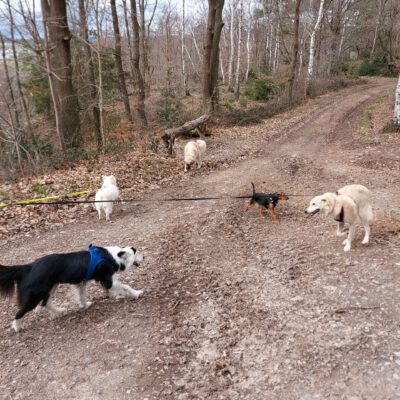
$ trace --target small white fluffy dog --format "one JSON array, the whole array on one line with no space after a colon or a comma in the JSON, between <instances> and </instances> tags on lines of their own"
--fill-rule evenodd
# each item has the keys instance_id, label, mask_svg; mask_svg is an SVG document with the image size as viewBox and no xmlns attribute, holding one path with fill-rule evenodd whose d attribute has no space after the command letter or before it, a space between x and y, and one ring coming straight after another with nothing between
<instances>
[{"instance_id":1,"label":"small white fluffy dog","mask_svg":"<svg viewBox=\"0 0 400 400\"><path fill-rule=\"evenodd\" d=\"M345 223L349 224L349 233L347 238L343 242L345 252L349 251L355 234L355 223L358 217L361 221L366 232L361 244L366 244L369 242L370 228L369 224L373 221L373 214L369 196L369 191L366 187L356 184L344 186L335 193L325 193L312 199L306 213L313 215L322 210L327 216L333 216L338 223L337 232L337 236L342 236L346 234L343 230Z\"/></svg>"},{"instance_id":2,"label":"small white fluffy dog","mask_svg":"<svg viewBox=\"0 0 400 400\"><path fill-rule=\"evenodd\" d=\"M104 200L108 202L101 203L103 202L95 203L95 207L101 220L102 210L105 215L106 221L109 221L113 210L113 201L119 199L119 190L117 186L116 179L113 175L109 176L103 176L103 183L101 187L97 192L95 198L96 201L100 201Z\"/></svg>"},{"instance_id":3,"label":"small white fluffy dog","mask_svg":"<svg viewBox=\"0 0 400 400\"><path fill-rule=\"evenodd\" d=\"M193 164L196 164L199 169L201 166L202 160L206 151L206 141L199 139L195 141L190 141L185 145L184 152L184 172L187 172L188 168L189 170Z\"/></svg>"}]
</instances>

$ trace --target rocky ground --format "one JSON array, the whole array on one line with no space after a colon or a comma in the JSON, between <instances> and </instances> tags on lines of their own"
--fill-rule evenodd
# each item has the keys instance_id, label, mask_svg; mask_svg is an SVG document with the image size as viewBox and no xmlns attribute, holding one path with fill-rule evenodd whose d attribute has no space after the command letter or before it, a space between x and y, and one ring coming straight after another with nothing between
<instances>
[{"instance_id":1,"label":"rocky ground","mask_svg":"<svg viewBox=\"0 0 400 400\"><path fill-rule=\"evenodd\" d=\"M400 141L397 136L378 133L386 115L390 119L390 104L395 84L394 80L376 80L364 85L321 97L259 125L216 132L209 140L205 168L184 175L179 160L165 162L176 172L174 177L143 189L139 196L151 200L169 197L247 195L252 181L263 191L282 191L299 195L279 204L280 225L259 216L256 209L244 212L245 201L231 199L215 201L170 203L156 202L127 203L117 207L111 223L100 222L90 207L67 225L26 229L4 236L0 244L2 264L22 263L52 252L78 250L92 243L99 245L133 245L144 253L147 262L141 267L123 274L119 278L146 293L137 301L111 299L93 283L89 291L93 304L89 310L79 310L70 299L67 288L59 288L55 301L67 307L68 313L54 320L46 314L31 313L24 320L25 330L17 335L8 328L17 307L12 300L1 300L0 329L0 398L9 399L217 399L236 400L398 399L400 380L400 245ZM360 183L370 188L376 216L369 246L361 246L362 228L358 227L356 240L350 253L344 253L340 238L335 237L335 223L321 215L308 217L303 213L312 195L335 189L349 183Z\"/></svg>"}]
</instances>

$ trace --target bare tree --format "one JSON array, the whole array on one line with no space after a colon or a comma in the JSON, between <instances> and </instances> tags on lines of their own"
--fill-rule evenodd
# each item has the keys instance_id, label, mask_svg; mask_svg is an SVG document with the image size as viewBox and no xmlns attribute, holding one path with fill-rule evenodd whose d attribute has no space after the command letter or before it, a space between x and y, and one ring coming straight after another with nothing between
<instances>
[{"instance_id":1,"label":"bare tree","mask_svg":"<svg viewBox=\"0 0 400 400\"><path fill-rule=\"evenodd\" d=\"M84 0L79 0L79 12L80 34L82 42L83 50L86 60L86 74L88 81L89 88L88 92L90 101L91 102L90 106L92 110L93 119L95 134L98 150L100 150L103 146L102 140L102 136L100 130L100 114L98 102L98 95L95 77L94 67L92 55L92 50L89 41L87 24L87 20L86 9Z\"/></svg>"},{"instance_id":2,"label":"bare tree","mask_svg":"<svg viewBox=\"0 0 400 400\"><path fill-rule=\"evenodd\" d=\"M128 93L125 78L125 73L123 69L122 58L121 43L121 39L119 25L118 17L116 8L116 4L115 0L110 0L110 2L112 17L115 44L114 55L118 74L119 82L120 89L125 109L125 113L129 121L131 122L133 121L131 112Z\"/></svg>"},{"instance_id":3,"label":"bare tree","mask_svg":"<svg viewBox=\"0 0 400 400\"><path fill-rule=\"evenodd\" d=\"M203 62L203 106L214 110L218 102L218 88L217 84L218 78L219 46L221 31L223 27L222 14L224 4L224 0L208 0L208 11L207 28L204 51Z\"/></svg>"},{"instance_id":4,"label":"bare tree","mask_svg":"<svg viewBox=\"0 0 400 400\"><path fill-rule=\"evenodd\" d=\"M235 21L235 12L236 4L235 0L230 0L229 4L230 12L230 49L229 53L228 74L228 91L233 92L234 90L233 83L234 85L234 78L233 74L234 70L234 62L235 42L234 37L235 37L234 33Z\"/></svg>"},{"instance_id":5,"label":"bare tree","mask_svg":"<svg viewBox=\"0 0 400 400\"><path fill-rule=\"evenodd\" d=\"M136 0L130 0L131 10L131 19L133 34L133 63L134 81L135 83L137 96L136 101L136 111L139 118L142 126L146 126L147 122L145 110L145 86L143 78L141 73L140 66L140 40L139 25L137 15L137 11Z\"/></svg>"},{"instance_id":6,"label":"bare tree","mask_svg":"<svg viewBox=\"0 0 400 400\"><path fill-rule=\"evenodd\" d=\"M82 139L80 131L80 121L78 100L73 85L73 70L71 62L71 56L70 41L72 36L68 26L66 4L65 0L41 0L43 20L47 26L52 49L50 60L52 68L52 73L59 78L53 81L54 89L54 93L60 108L60 131L63 137L66 148L79 148L82 144Z\"/></svg>"},{"instance_id":7,"label":"bare tree","mask_svg":"<svg viewBox=\"0 0 400 400\"><path fill-rule=\"evenodd\" d=\"M243 18L243 0L240 0L239 18L238 33L237 58L235 80L235 98L239 100L240 92L240 73L241 51L242 32Z\"/></svg>"},{"instance_id":8,"label":"bare tree","mask_svg":"<svg viewBox=\"0 0 400 400\"><path fill-rule=\"evenodd\" d=\"M308 83L312 78L313 74L314 63L315 47L315 43L316 35L319 29L322 19L323 15L324 1L326 0L320 0L318 15L317 19L312 31L310 39L309 61L308 65L306 82Z\"/></svg>"},{"instance_id":9,"label":"bare tree","mask_svg":"<svg viewBox=\"0 0 400 400\"><path fill-rule=\"evenodd\" d=\"M394 116L394 120L396 124L400 126L400 73L399 76L398 82L396 87L395 98Z\"/></svg>"},{"instance_id":10,"label":"bare tree","mask_svg":"<svg viewBox=\"0 0 400 400\"><path fill-rule=\"evenodd\" d=\"M293 102L293 89L295 81L296 75L296 71L298 59L299 45L299 28L300 12L300 8L302 0L296 0L294 28L293 51L293 56L291 70L291 74L289 80L289 104L291 105Z\"/></svg>"},{"instance_id":11,"label":"bare tree","mask_svg":"<svg viewBox=\"0 0 400 400\"><path fill-rule=\"evenodd\" d=\"M183 85L183 89L185 96L189 96L189 91L188 87L187 76L185 60L185 7L185 0L182 0L182 9L181 30L181 57L182 73Z\"/></svg>"}]
</instances>

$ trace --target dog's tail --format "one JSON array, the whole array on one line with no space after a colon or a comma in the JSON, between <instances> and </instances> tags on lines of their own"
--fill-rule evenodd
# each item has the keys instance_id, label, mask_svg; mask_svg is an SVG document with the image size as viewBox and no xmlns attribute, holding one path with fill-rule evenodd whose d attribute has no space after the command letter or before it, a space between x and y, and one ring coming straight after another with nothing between
<instances>
[{"instance_id":1,"label":"dog's tail","mask_svg":"<svg viewBox=\"0 0 400 400\"><path fill-rule=\"evenodd\" d=\"M255 186L253 182L251 182L251 184L253 188L253 197L255 193Z\"/></svg>"},{"instance_id":2,"label":"dog's tail","mask_svg":"<svg viewBox=\"0 0 400 400\"><path fill-rule=\"evenodd\" d=\"M30 265L12 266L6 266L0 265L0 295L5 296L9 296L11 297L14 293L15 288L15 284L21 282L24 277L29 273L32 267Z\"/></svg>"}]
</instances>

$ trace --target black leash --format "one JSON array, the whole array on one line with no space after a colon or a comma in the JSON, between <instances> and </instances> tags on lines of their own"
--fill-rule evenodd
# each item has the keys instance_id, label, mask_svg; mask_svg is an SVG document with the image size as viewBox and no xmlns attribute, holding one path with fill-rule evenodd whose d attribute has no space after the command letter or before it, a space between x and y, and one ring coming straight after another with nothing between
<instances>
[{"instance_id":1,"label":"black leash","mask_svg":"<svg viewBox=\"0 0 400 400\"><path fill-rule=\"evenodd\" d=\"M209 201L218 200L241 199L249 199L253 196L227 196L225 197L200 197L178 198L154 199L139 199L135 198L131 199L105 200L76 200L54 201L50 202L46 201L42 201L25 203L11 203L6 206L13 206L17 205L21 206L38 205L63 205L84 204L107 203L125 203L134 202L138 203L143 202L169 202L192 201ZM311 196L313 195L301 194L288 194L288 197L300 196L304 197Z\"/></svg>"}]
</instances>

